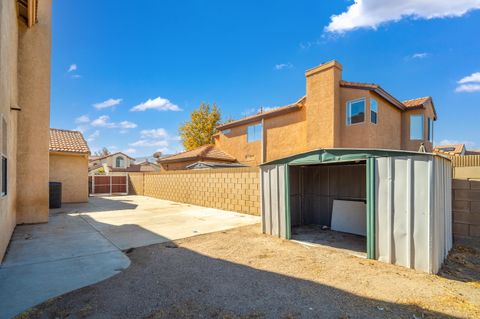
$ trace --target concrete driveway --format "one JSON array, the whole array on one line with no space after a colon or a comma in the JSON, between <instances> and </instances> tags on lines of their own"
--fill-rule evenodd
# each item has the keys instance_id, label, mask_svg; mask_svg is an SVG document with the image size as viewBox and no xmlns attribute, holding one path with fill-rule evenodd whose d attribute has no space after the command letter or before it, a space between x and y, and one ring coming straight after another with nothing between
<instances>
[{"instance_id":1,"label":"concrete driveway","mask_svg":"<svg viewBox=\"0 0 480 319\"><path fill-rule=\"evenodd\" d=\"M118 196L114 197L91 197L89 203L64 205L61 209L51 210L48 224L18 226L15 231L6 256L0 268L0 318L9 318L45 300L111 277L129 266L130 261L122 251L128 249L224 230L260 222L260 217L150 198L141 196Z\"/></svg>"}]
</instances>

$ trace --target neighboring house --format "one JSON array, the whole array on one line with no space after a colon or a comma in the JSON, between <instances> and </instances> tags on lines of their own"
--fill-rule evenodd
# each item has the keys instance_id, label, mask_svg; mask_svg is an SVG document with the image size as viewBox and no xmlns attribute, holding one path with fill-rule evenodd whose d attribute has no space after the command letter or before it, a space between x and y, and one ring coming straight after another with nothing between
<instances>
[{"instance_id":1,"label":"neighboring house","mask_svg":"<svg viewBox=\"0 0 480 319\"><path fill-rule=\"evenodd\" d=\"M0 10L0 142L0 262L3 257L11 236L16 224L48 222L49 208L49 150L50 91L51 15L51 0L1 0Z\"/></svg>"},{"instance_id":2,"label":"neighboring house","mask_svg":"<svg viewBox=\"0 0 480 319\"><path fill-rule=\"evenodd\" d=\"M49 164L50 182L62 182L62 203L75 203L88 201L88 160L90 153L89 148L81 132L58 129L50 129Z\"/></svg>"},{"instance_id":3,"label":"neighboring house","mask_svg":"<svg viewBox=\"0 0 480 319\"><path fill-rule=\"evenodd\" d=\"M126 154L122 152L117 152L115 153L98 157L94 156L89 158L89 175L104 174L108 175L112 172L121 172L125 173L131 166L135 164L135 158L131 157Z\"/></svg>"},{"instance_id":4,"label":"neighboring house","mask_svg":"<svg viewBox=\"0 0 480 319\"><path fill-rule=\"evenodd\" d=\"M216 146L236 159L241 163L252 166L269 161L315 149L326 148L360 148L405 150L418 151L423 142L427 151L432 151L433 131L433 123L437 117L431 96L401 102L378 85L373 84L342 81L342 66L336 61L332 61L306 71L306 95L294 103L221 125L217 128L218 132L214 137Z\"/></svg>"},{"instance_id":5,"label":"neighboring house","mask_svg":"<svg viewBox=\"0 0 480 319\"><path fill-rule=\"evenodd\" d=\"M480 155L480 150L467 150L465 144L451 144L447 145L435 146L433 152L449 156L454 156L473 155Z\"/></svg>"},{"instance_id":6,"label":"neighboring house","mask_svg":"<svg viewBox=\"0 0 480 319\"><path fill-rule=\"evenodd\" d=\"M236 159L214 145L208 144L209 145L204 145L193 150L180 153L160 158L158 162L162 169L163 170L181 170L197 168L205 164L213 166L222 164L223 165L233 164L238 165ZM201 168L207 168L206 166Z\"/></svg>"}]
</instances>

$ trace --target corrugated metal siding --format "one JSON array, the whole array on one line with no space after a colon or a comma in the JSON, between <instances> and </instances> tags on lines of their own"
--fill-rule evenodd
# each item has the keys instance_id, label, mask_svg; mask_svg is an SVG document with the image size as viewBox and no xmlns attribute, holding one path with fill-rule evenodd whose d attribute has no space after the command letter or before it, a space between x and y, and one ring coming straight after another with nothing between
<instances>
[{"instance_id":1,"label":"corrugated metal siding","mask_svg":"<svg viewBox=\"0 0 480 319\"><path fill-rule=\"evenodd\" d=\"M376 253L377 259L386 262L433 273L438 271L451 246L451 166L449 161L443 158L426 155L427 156L411 156L376 158Z\"/></svg>"},{"instance_id":2,"label":"corrugated metal siding","mask_svg":"<svg viewBox=\"0 0 480 319\"><path fill-rule=\"evenodd\" d=\"M287 239L286 227L285 194L285 184L286 180L285 175L285 165L270 165L261 167L262 191L261 190L262 198L262 229L264 233Z\"/></svg>"}]
</instances>

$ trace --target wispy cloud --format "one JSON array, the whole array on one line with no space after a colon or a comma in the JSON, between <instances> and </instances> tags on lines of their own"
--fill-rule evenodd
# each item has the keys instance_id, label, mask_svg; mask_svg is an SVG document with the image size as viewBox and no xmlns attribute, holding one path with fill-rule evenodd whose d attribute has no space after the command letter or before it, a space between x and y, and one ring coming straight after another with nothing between
<instances>
[{"instance_id":1,"label":"wispy cloud","mask_svg":"<svg viewBox=\"0 0 480 319\"><path fill-rule=\"evenodd\" d=\"M77 70L77 64L71 64L68 69L68 72L73 72Z\"/></svg>"},{"instance_id":2,"label":"wispy cloud","mask_svg":"<svg viewBox=\"0 0 480 319\"><path fill-rule=\"evenodd\" d=\"M122 151L122 152L128 155L132 155L136 153L136 149L132 148L128 148Z\"/></svg>"},{"instance_id":3,"label":"wispy cloud","mask_svg":"<svg viewBox=\"0 0 480 319\"><path fill-rule=\"evenodd\" d=\"M97 130L91 134L87 137L87 141L90 142L94 141L95 139L99 137L100 133L100 132L101 131Z\"/></svg>"},{"instance_id":4,"label":"wispy cloud","mask_svg":"<svg viewBox=\"0 0 480 319\"><path fill-rule=\"evenodd\" d=\"M289 69L293 68L293 64L289 63L279 63L281 64L277 64L274 66L274 70L280 71L279 70Z\"/></svg>"},{"instance_id":5,"label":"wispy cloud","mask_svg":"<svg viewBox=\"0 0 480 319\"><path fill-rule=\"evenodd\" d=\"M178 106L172 103L167 99L159 97L158 97L154 99L149 99L146 101L133 107L132 107L130 111L145 111L150 109L154 109L160 111L182 111L182 109Z\"/></svg>"},{"instance_id":6,"label":"wispy cloud","mask_svg":"<svg viewBox=\"0 0 480 319\"><path fill-rule=\"evenodd\" d=\"M89 123L90 121L89 117L87 115L84 115L80 116L75 119L75 123L78 124L80 124Z\"/></svg>"},{"instance_id":7,"label":"wispy cloud","mask_svg":"<svg viewBox=\"0 0 480 319\"><path fill-rule=\"evenodd\" d=\"M156 141L152 140L139 140L135 142L128 144L131 146L140 147L144 147L163 146L168 146L168 141L164 140L160 140Z\"/></svg>"},{"instance_id":8,"label":"wispy cloud","mask_svg":"<svg viewBox=\"0 0 480 319\"><path fill-rule=\"evenodd\" d=\"M102 115L90 123L92 127L113 128L119 128L123 130L135 128L139 125L129 121L122 121L118 123L112 122L110 122L110 117L106 115Z\"/></svg>"},{"instance_id":9,"label":"wispy cloud","mask_svg":"<svg viewBox=\"0 0 480 319\"><path fill-rule=\"evenodd\" d=\"M425 52L421 52L423 53L415 53L410 57L413 59L423 59L429 56L429 54Z\"/></svg>"},{"instance_id":10,"label":"wispy cloud","mask_svg":"<svg viewBox=\"0 0 480 319\"><path fill-rule=\"evenodd\" d=\"M155 129L143 130L140 132L142 138L166 138L169 136L167 132L164 128L159 128Z\"/></svg>"},{"instance_id":11,"label":"wispy cloud","mask_svg":"<svg viewBox=\"0 0 480 319\"><path fill-rule=\"evenodd\" d=\"M248 109L241 113L243 117L244 116L248 116L252 115L269 111L273 110L279 107L258 107L256 108L252 108Z\"/></svg>"},{"instance_id":12,"label":"wispy cloud","mask_svg":"<svg viewBox=\"0 0 480 319\"><path fill-rule=\"evenodd\" d=\"M110 98L111 99L105 100L105 101L93 104L93 106L97 109L103 109L115 106L121 103L122 101L122 99L120 98L116 99Z\"/></svg>"},{"instance_id":13,"label":"wispy cloud","mask_svg":"<svg viewBox=\"0 0 480 319\"><path fill-rule=\"evenodd\" d=\"M340 14L331 16L329 24L325 27L325 31L333 33L342 33L361 28L366 28L377 29L379 26L388 22L396 22L405 18L420 19L427 19L454 17L459 17L472 10L480 9L480 1L476 0L463 0L459 1L449 0L408 0L396 1L374 0L355 0L353 4L348 7L345 12Z\"/></svg>"},{"instance_id":14,"label":"wispy cloud","mask_svg":"<svg viewBox=\"0 0 480 319\"><path fill-rule=\"evenodd\" d=\"M466 76L461 79L456 83L460 84L456 87L455 91L458 92L476 92L480 91L480 72L475 72L468 76Z\"/></svg>"}]
</instances>

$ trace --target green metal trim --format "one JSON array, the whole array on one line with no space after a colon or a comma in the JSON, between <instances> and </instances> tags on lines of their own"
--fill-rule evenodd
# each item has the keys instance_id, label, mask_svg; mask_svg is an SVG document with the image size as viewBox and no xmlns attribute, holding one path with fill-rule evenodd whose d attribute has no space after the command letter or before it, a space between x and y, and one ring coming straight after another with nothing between
<instances>
[{"instance_id":1,"label":"green metal trim","mask_svg":"<svg viewBox=\"0 0 480 319\"><path fill-rule=\"evenodd\" d=\"M285 185L285 224L286 230L285 235L286 233L286 239L291 239L291 221L290 200L290 178L289 165L285 164L285 179L284 177Z\"/></svg>"},{"instance_id":2,"label":"green metal trim","mask_svg":"<svg viewBox=\"0 0 480 319\"><path fill-rule=\"evenodd\" d=\"M366 170L366 175L367 206L366 218L367 222L367 258L371 259L375 259L376 257L375 237L376 233L375 226L375 185L376 181L375 176L375 158L371 157L367 159Z\"/></svg>"},{"instance_id":3,"label":"green metal trim","mask_svg":"<svg viewBox=\"0 0 480 319\"><path fill-rule=\"evenodd\" d=\"M284 164L293 165L311 165L325 163L342 162L362 160L365 160L371 157L382 157L405 156L410 156L414 155L419 156L424 156L428 155L432 156L432 154L398 150L361 149L350 149L337 148L333 149L319 149L312 151L295 155L261 164L261 166L266 165L280 165Z\"/></svg>"}]
</instances>

